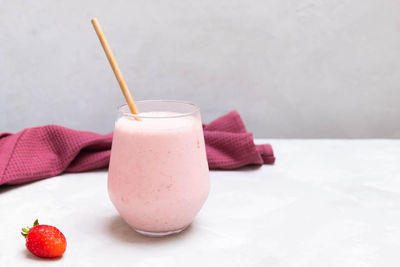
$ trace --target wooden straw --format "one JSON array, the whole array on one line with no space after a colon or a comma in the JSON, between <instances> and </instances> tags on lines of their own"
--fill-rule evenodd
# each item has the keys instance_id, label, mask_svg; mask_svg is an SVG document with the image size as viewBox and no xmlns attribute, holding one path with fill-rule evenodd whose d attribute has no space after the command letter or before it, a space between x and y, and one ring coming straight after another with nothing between
<instances>
[{"instance_id":1,"label":"wooden straw","mask_svg":"<svg viewBox=\"0 0 400 267\"><path fill-rule=\"evenodd\" d=\"M131 113L135 114L139 113L134 101L129 90L127 85L119 68L115 58L109 45L107 41L103 31L97 19L98 18L95 18L91 20L91 21L98 37L100 41L106 55L114 73L118 82L122 92L125 98Z\"/></svg>"}]
</instances>

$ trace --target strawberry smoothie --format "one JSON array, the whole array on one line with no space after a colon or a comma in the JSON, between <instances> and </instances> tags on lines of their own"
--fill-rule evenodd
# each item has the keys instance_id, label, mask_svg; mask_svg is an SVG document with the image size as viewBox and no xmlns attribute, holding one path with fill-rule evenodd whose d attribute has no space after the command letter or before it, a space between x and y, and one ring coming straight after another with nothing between
<instances>
[{"instance_id":1,"label":"strawberry smoothie","mask_svg":"<svg viewBox=\"0 0 400 267\"><path fill-rule=\"evenodd\" d=\"M187 103L174 101L139 101L137 105L141 113L137 115L128 114L126 106L120 108L120 115L115 124L111 155L108 178L108 191L111 200L123 219L133 228L140 233L155 236L161 236L179 232L190 224L204 203L208 195L210 186L209 174L199 109L195 106Z\"/></svg>"}]
</instances>

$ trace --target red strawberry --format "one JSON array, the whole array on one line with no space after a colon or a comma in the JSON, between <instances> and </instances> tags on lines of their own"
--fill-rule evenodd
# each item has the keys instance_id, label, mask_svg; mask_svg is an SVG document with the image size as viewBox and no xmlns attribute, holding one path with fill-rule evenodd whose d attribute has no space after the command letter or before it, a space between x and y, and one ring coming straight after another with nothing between
<instances>
[{"instance_id":1,"label":"red strawberry","mask_svg":"<svg viewBox=\"0 0 400 267\"><path fill-rule=\"evenodd\" d=\"M32 228L23 228L21 233L26 239L26 246L29 251L35 255L39 257L48 258L52 258L61 256L66 250L66 241L65 237L56 227L47 225L39 225L38 220L35 220Z\"/></svg>"}]
</instances>

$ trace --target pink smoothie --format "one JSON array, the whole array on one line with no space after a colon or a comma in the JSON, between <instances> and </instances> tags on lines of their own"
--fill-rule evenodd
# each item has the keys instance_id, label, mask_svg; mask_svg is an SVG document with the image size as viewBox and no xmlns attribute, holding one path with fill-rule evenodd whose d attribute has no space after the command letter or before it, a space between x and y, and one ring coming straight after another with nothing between
<instances>
[{"instance_id":1,"label":"pink smoothie","mask_svg":"<svg viewBox=\"0 0 400 267\"><path fill-rule=\"evenodd\" d=\"M136 230L159 233L182 229L190 224L204 203L208 195L210 186L209 174L202 128L200 118L193 115L183 117L169 118L177 113L156 112L158 113L144 113L140 115L154 118L144 118L140 121L128 116L123 116L116 121L114 132L108 179L108 189L110 198L116 208L125 221Z\"/></svg>"}]
</instances>

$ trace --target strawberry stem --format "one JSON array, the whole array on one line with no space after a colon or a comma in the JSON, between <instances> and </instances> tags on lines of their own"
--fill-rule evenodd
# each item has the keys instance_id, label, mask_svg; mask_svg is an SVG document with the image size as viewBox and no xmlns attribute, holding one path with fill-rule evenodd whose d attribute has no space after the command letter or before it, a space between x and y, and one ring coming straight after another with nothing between
<instances>
[{"instance_id":1,"label":"strawberry stem","mask_svg":"<svg viewBox=\"0 0 400 267\"><path fill-rule=\"evenodd\" d=\"M33 224L33 227L29 227L23 228L22 229L21 235L25 238L26 238L30 230L36 226L40 225L39 224L38 219L36 219Z\"/></svg>"}]
</instances>

